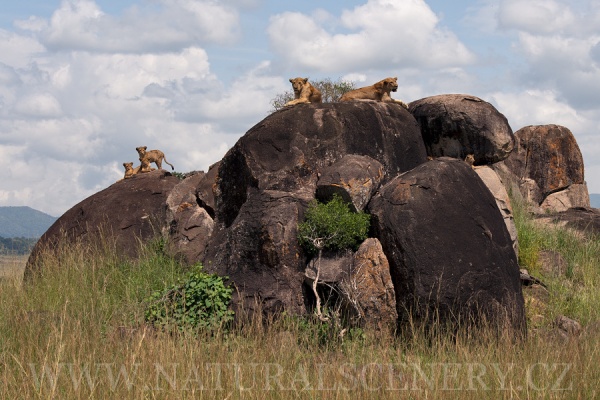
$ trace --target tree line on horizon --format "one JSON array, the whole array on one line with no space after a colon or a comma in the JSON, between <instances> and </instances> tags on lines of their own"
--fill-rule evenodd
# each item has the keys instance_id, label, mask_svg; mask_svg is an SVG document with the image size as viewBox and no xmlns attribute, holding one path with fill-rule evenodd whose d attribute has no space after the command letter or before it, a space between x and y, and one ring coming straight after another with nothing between
<instances>
[{"instance_id":1,"label":"tree line on horizon","mask_svg":"<svg viewBox=\"0 0 600 400\"><path fill-rule=\"evenodd\" d=\"M16 238L4 238L0 236L0 255L26 255L30 253L36 243L38 239L36 238L14 237Z\"/></svg>"}]
</instances>

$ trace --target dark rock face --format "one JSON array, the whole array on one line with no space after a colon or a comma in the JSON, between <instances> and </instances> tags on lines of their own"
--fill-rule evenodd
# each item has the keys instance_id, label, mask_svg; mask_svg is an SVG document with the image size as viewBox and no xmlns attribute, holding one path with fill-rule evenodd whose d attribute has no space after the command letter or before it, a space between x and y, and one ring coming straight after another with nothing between
<instances>
[{"instance_id":1,"label":"dark rock face","mask_svg":"<svg viewBox=\"0 0 600 400\"><path fill-rule=\"evenodd\" d=\"M374 228L390 264L390 271L396 292L397 308L400 326L411 317L427 321L438 315L442 321L466 322L483 316L499 323L507 322L518 331L525 329L524 303L520 283L520 273L510 237L493 197L474 171L463 161L442 158L419 166L385 184L371 201L368 208L372 216Z\"/></svg>"},{"instance_id":2,"label":"dark rock face","mask_svg":"<svg viewBox=\"0 0 600 400\"><path fill-rule=\"evenodd\" d=\"M566 127L555 125L524 126L515 133L516 141L515 151L503 162L503 166L494 166L495 170L503 168L512 175L512 186L517 186L522 196L528 201L541 207L540 211L564 211L572 207L590 207L589 196L584 179L584 167L582 155L573 134Z\"/></svg>"},{"instance_id":3,"label":"dark rock face","mask_svg":"<svg viewBox=\"0 0 600 400\"><path fill-rule=\"evenodd\" d=\"M506 159L514 148L514 136L505 116L489 103L477 97L463 94L447 94L424 98L413 102L409 104L409 110L419 123L427 150L428 155L435 158L444 156L463 159L470 154L474 155L476 165L490 164Z\"/></svg>"},{"instance_id":4,"label":"dark rock face","mask_svg":"<svg viewBox=\"0 0 600 400\"><path fill-rule=\"evenodd\" d=\"M380 330L394 326L397 320L395 291L390 274L389 263L378 239L370 238L363 242L355 254L350 275L342 283L343 292L347 294L348 300L358 310L365 326L376 327Z\"/></svg>"},{"instance_id":5,"label":"dark rock face","mask_svg":"<svg viewBox=\"0 0 600 400\"><path fill-rule=\"evenodd\" d=\"M97 241L99 235L114 239L119 253L127 257L136 258L139 247L139 240L146 241L158 236L163 228L167 210L165 204L167 197L173 188L179 183L179 179L164 170L150 172L136 175L131 178L119 181L74 206L59 218L40 239L32 252L25 269L25 279L29 278L36 268L36 259L39 252L57 245L58 241L64 238L70 241Z\"/></svg>"},{"instance_id":6,"label":"dark rock face","mask_svg":"<svg viewBox=\"0 0 600 400\"><path fill-rule=\"evenodd\" d=\"M319 263L317 259L311 260L305 271L305 280L308 286L312 288L318 271L319 275L317 291L321 289L336 298L332 305L358 324L379 330L394 328L397 320L395 291L390 274L389 264L379 241L375 238L368 238L359 247L356 252L347 251L340 254L325 254ZM327 293L322 297L327 299Z\"/></svg>"},{"instance_id":7,"label":"dark rock face","mask_svg":"<svg viewBox=\"0 0 600 400\"><path fill-rule=\"evenodd\" d=\"M166 200L167 212L166 218L169 228L168 250L170 254L182 258L188 265L202 258L215 223L209 212L211 208L198 195L198 187L209 186L211 176L200 171L184 180L173 188ZM214 173L212 179L214 180Z\"/></svg>"},{"instance_id":8,"label":"dark rock face","mask_svg":"<svg viewBox=\"0 0 600 400\"><path fill-rule=\"evenodd\" d=\"M301 105L276 112L257 124L229 151L220 164L215 190L216 224L204 261L207 268L230 277L236 284L247 306L257 297L266 311L282 307L294 312L302 312L305 307L301 288L306 260L296 240L297 225L310 201L315 198L318 176L333 164L348 155L365 156L381 164L384 176L393 176L409 170L426 161L426 153L416 121L403 107L394 104L357 102L351 103Z\"/></svg>"},{"instance_id":9,"label":"dark rock face","mask_svg":"<svg viewBox=\"0 0 600 400\"><path fill-rule=\"evenodd\" d=\"M317 189L316 196L319 201L323 202L327 202L331 200L335 194L339 195L345 202L349 204L354 211L363 211L369 201L379 187L384 178L383 169L383 165L370 157L353 155L347 155L329 167L324 169L317 183Z\"/></svg>"},{"instance_id":10,"label":"dark rock face","mask_svg":"<svg viewBox=\"0 0 600 400\"><path fill-rule=\"evenodd\" d=\"M529 178L536 182L543 198L550 194L566 188L573 184L584 184L584 177L583 160L580 150L572 133L567 128L556 125L543 125L539 126L528 126L520 129L515 133L516 141L515 152L504 162L519 179Z\"/></svg>"}]
</instances>

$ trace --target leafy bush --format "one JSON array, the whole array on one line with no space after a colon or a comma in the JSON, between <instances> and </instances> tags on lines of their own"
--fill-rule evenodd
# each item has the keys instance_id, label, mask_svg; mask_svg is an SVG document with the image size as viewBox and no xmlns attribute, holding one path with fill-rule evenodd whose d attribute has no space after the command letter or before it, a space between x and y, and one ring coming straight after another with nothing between
<instances>
[{"instance_id":1,"label":"leafy bush","mask_svg":"<svg viewBox=\"0 0 600 400\"><path fill-rule=\"evenodd\" d=\"M174 171L170 173L176 177L180 180L184 180L186 178L186 174L181 172Z\"/></svg>"},{"instance_id":2,"label":"leafy bush","mask_svg":"<svg viewBox=\"0 0 600 400\"><path fill-rule=\"evenodd\" d=\"M334 195L332 200L327 203L321 203L314 201L310 204L305 214L305 220L299 224L298 231L298 236L300 244L311 254L318 252L319 248L332 251L345 249L349 248L356 249L360 243L367 238L370 221L370 215L363 212L356 213L351 211L348 205L343 201L339 195Z\"/></svg>"},{"instance_id":3,"label":"leafy bush","mask_svg":"<svg viewBox=\"0 0 600 400\"><path fill-rule=\"evenodd\" d=\"M161 291L155 291L147 300L148 306L145 313L145 319L148 323L168 329L177 328L181 331L192 329L214 329L233 320L233 311L228 309L230 303L233 290L225 285L222 277L214 274L209 274L202 271L202 266L198 263L187 276L176 284Z\"/></svg>"}]
</instances>

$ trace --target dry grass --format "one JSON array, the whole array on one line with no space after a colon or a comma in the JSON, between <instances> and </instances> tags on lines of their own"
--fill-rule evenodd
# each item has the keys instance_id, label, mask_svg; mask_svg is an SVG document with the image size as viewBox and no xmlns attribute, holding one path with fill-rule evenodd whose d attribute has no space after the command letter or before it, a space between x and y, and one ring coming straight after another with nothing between
<instances>
[{"instance_id":1,"label":"dry grass","mask_svg":"<svg viewBox=\"0 0 600 400\"><path fill-rule=\"evenodd\" d=\"M143 299L154 290L173 283L185 270L178 263L162 255L159 249L147 249L144 257L137 263L124 262L109 250L100 248L92 251L75 246L62 249L57 256L49 255L41 273L31 285L21 286L18 280L2 281L0 292L0 398L77 399L81 398L164 399L216 398L221 399L355 399L359 398L466 399L547 399L572 398L589 399L598 397L600 338L598 295L600 250L595 242L581 243L581 249L565 238L538 231L525 217L518 227L524 232L529 229L529 241L539 249L551 246L564 252L573 272L568 276L548 280L552 295L547 311L549 315L565 314L583 321L584 333L567 341L551 334L551 317L541 322L525 341L515 341L507 337L498 338L491 331L461 332L456 336L431 337L416 328L410 338L353 329L341 339L332 327L309 318L285 317L267 324L259 321L229 331L172 336L143 325ZM534 260L536 251L525 251L526 256Z\"/></svg>"},{"instance_id":2,"label":"dry grass","mask_svg":"<svg viewBox=\"0 0 600 400\"><path fill-rule=\"evenodd\" d=\"M10 280L14 279L21 280L23 273L28 257L27 255L0 255L0 280Z\"/></svg>"}]
</instances>

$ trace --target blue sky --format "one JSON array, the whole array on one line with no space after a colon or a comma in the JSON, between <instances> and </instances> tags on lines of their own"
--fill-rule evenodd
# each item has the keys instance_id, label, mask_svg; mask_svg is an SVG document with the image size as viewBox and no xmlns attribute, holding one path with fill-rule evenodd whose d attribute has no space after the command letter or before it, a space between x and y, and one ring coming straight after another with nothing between
<instances>
[{"instance_id":1,"label":"blue sky","mask_svg":"<svg viewBox=\"0 0 600 400\"><path fill-rule=\"evenodd\" d=\"M408 102L428 96L446 93L470 93L490 102L507 117L513 130L532 124L559 124L568 127L575 135L584 156L589 192L600 193L600 2L585 0L474 0L470 1L414 0L283 1L277 0L139 0L135 1L83 0L5 2L0 9L0 154L6 167L0 187L0 205L26 205L57 216L83 199L122 178L124 162L137 160L136 146L162 149L178 171L205 170L216 161L250 128L270 113L270 101L276 94L290 89L288 78L299 76L352 80L365 86L388 76L397 76L400 87L395 97Z\"/></svg>"}]
</instances>

